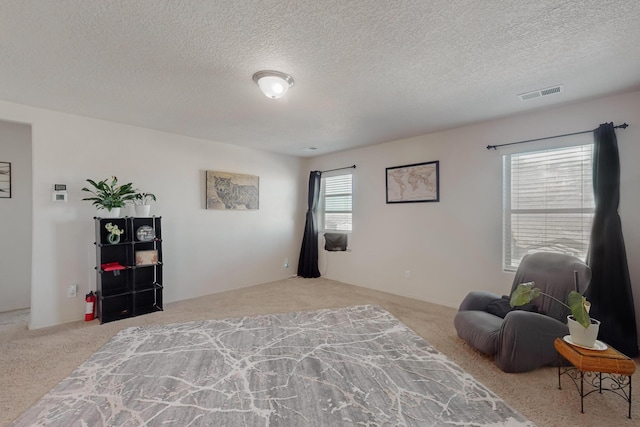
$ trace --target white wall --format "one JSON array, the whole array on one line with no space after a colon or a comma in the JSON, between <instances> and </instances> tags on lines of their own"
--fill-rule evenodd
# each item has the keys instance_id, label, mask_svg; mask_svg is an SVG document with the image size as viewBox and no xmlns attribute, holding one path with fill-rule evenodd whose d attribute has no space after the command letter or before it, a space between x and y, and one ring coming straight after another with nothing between
<instances>
[{"instance_id":1,"label":"white wall","mask_svg":"<svg viewBox=\"0 0 640 427\"><path fill-rule=\"evenodd\" d=\"M485 146L597 127L601 122L630 123L630 128L617 132L622 164L621 213L636 307L636 316L640 321L640 265L635 262L640 256L640 191L640 171L636 164L640 156L640 91L596 100L306 160L279 155L0 101L0 119L32 124L33 183L31 328L36 328L81 319L84 307L82 295L94 286L93 207L80 201L86 178L102 179L114 174L159 197L152 212L163 217L165 302L169 302L275 280L295 274L303 227L308 175L310 169L329 169L354 164L354 230L350 240L351 253L320 253L320 270L326 277L362 286L431 301L455 307L470 289L484 289L506 294L514 274L501 271L501 151L487 151ZM385 167L433 160L440 160L441 202L385 205ZM204 170L215 170L260 175L260 209L256 211L214 211L204 209ZM53 183L67 184L71 195L68 205L50 202ZM68 284L79 283L81 296L72 300L66 297ZM284 257L289 257L290 269L283 268ZM411 270L411 279L404 279L404 270Z\"/></svg>"},{"instance_id":2,"label":"white wall","mask_svg":"<svg viewBox=\"0 0 640 427\"><path fill-rule=\"evenodd\" d=\"M487 150L485 146L591 129L604 122L627 123L631 126L625 130L617 130L621 161L621 200L620 209L638 321L640 330L640 246L640 169L637 165L640 158L640 91L624 94L455 129L394 142L314 158L307 161L307 170L322 170L354 164L354 230L350 238L351 252L333 254L320 250L320 271L328 278L375 289L408 296L456 307L470 290L483 289L505 295L509 291L514 274L501 271L502 236L501 151ZM440 160L440 203L385 204L385 167ZM411 279L404 279L405 270L411 270Z\"/></svg>"},{"instance_id":3,"label":"white wall","mask_svg":"<svg viewBox=\"0 0 640 427\"><path fill-rule=\"evenodd\" d=\"M31 156L31 128L27 124L0 121L0 162L11 162L12 174L12 198L0 198L0 312L29 307L30 303L31 271L31 193L32 179Z\"/></svg>"},{"instance_id":4,"label":"white wall","mask_svg":"<svg viewBox=\"0 0 640 427\"><path fill-rule=\"evenodd\" d=\"M292 268L284 269L284 258L288 257L292 266L297 266L304 215L301 209L303 189L299 159L146 129L0 101L0 119L32 124L33 176L33 235L31 319L30 328L37 328L82 319L84 311L84 293L95 286L94 209L89 203L79 200L87 194L80 191L87 178L102 179L115 175L122 181L132 181L138 189L156 194L158 201L152 207L152 213L163 217L164 302L169 302L285 278L295 273ZM260 208L256 211L218 211L204 209L204 170L215 170L256 175L260 176ZM50 200L54 183L68 184L69 204L56 204ZM80 296L67 299L67 286L75 283L80 284Z\"/></svg>"}]
</instances>

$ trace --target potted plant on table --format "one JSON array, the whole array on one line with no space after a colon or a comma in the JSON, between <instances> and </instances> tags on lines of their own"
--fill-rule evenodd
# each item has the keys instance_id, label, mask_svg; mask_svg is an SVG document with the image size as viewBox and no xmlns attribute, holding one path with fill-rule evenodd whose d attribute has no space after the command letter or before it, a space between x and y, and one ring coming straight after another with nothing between
<instances>
[{"instance_id":1,"label":"potted plant on table","mask_svg":"<svg viewBox=\"0 0 640 427\"><path fill-rule=\"evenodd\" d=\"M137 217L148 217L150 213L150 201L156 201L156 196L152 193L137 192L134 196L133 201L134 203L135 213Z\"/></svg>"},{"instance_id":2,"label":"potted plant on table","mask_svg":"<svg viewBox=\"0 0 640 427\"><path fill-rule=\"evenodd\" d=\"M132 200L137 192L130 183L118 185L118 177L112 176L110 182L106 179L98 182L90 179L85 180L94 188L83 187L82 190L91 194L91 197L84 198L81 200L91 201L93 205L100 209L105 210L97 216L112 217L118 217L120 214L120 209L124 206L126 202Z\"/></svg>"},{"instance_id":3,"label":"potted plant on table","mask_svg":"<svg viewBox=\"0 0 640 427\"><path fill-rule=\"evenodd\" d=\"M567 316L567 323L573 343L581 346L594 348L599 329L600 321L590 318L589 313L591 304L583 295L576 291L571 291L568 295L567 300L567 304L535 287L535 282L527 282L519 284L512 294L510 300L511 307L519 306L530 303L534 299L541 295L548 297L569 309L572 314Z\"/></svg>"}]
</instances>

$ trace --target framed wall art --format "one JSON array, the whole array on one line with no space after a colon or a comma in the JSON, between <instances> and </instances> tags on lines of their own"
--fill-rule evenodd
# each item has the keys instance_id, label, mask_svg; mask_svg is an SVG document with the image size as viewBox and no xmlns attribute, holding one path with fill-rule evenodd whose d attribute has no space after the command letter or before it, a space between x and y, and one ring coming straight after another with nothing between
<instances>
[{"instance_id":1,"label":"framed wall art","mask_svg":"<svg viewBox=\"0 0 640 427\"><path fill-rule=\"evenodd\" d=\"M0 198L11 198L11 162L0 162Z\"/></svg>"},{"instance_id":2,"label":"framed wall art","mask_svg":"<svg viewBox=\"0 0 640 427\"><path fill-rule=\"evenodd\" d=\"M143 250L141 251L136 251L135 256L136 266L153 265L159 263L158 256L158 250Z\"/></svg>"},{"instance_id":3,"label":"framed wall art","mask_svg":"<svg viewBox=\"0 0 640 427\"><path fill-rule=\"evenodd\" d=\"M206 171L206 208L211 209L234 210L257 210L259 207L259 176L213 171Z\"/></svg>"},{"instance_id":4,"label":"framed wall art","mask_svg":"<svg viewBox=\"0 0 640 427\"><path fill-rule=\"evenodd\" d=\"M427 162L386 168L386 204L399 203L439 202L439 161Z\"/></svg>"}]
</instances>

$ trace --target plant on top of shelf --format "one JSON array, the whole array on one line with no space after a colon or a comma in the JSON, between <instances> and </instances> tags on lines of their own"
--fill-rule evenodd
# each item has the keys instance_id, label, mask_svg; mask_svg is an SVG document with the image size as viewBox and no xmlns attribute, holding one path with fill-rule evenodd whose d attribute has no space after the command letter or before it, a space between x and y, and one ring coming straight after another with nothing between
<instances>
[{"instance_id":1,"label":"plant on top of shelf","mask_svg":"<svg viewBox=\"0 0 640 427\"><path fill-rule=\"evenodd\" d=\"M134 196L133 200L135 212L137 217L150 217L150 201L156 201L156 196L152 193L137 192Z\"/></svg>"},{"instance_id":2,"label":"plant on top of shelf","mask_svg":"<svg viewBox=\"0 0 640 427\"><path fill-rule=\"evenodd\" d=\"M98 182L89 179L85 180L93 186L93 189L85 187L81 189L93 195L90 197L84 198L81 200L91 201L94 206L110 211L115 208L122 208L126 202L134 199L136 192L131 183L118 185L117 177L112 176L110 182L106 179Z\"/></svg>"},{"instance_id":3,"label":"plant on top of shelf","mask_svg":"<svg viewBox=\"0 0 640 427\"><path fill-rule=\"evenodd\" d=\"M156 196L152 193L137 192L134 195L133 201L135 205L147 205L152 201L156 201Z\"/></svg>"}]
</instances>

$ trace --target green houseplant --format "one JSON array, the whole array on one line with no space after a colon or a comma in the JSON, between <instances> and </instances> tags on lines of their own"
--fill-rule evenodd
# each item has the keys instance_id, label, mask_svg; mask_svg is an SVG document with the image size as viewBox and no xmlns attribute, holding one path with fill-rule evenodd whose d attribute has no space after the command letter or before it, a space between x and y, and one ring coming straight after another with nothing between
<instances>
[{"instance_id":1,"label":"green houseplant","mask_svg":"<svg viewBox=\"0 0 640 427\"><path fill-rule=\"evenodd\" d=\"M133 199L135 205L141 206L142 205L147 205L152 201L157 201L156 196L152 193L136 192Z\"/></svg>"},{"instance_id":2,"label":"green houseplant","mask_svg":"<svg viewBox=\"0 0 640 427\"><path fill-rule=\"evenodd\" d=\"M134 199L136 192L131 183L118 185L118 177L112 176L110 181L106 179L97 182L91 179L86 180L93 188L84 187L82 190L91 194L93 196L84 198L81 200L91 201L94 206L104 209L110 212L115 209L122 208L126 202Z\"/></svg>"},{"instance_id":3,"label":"green houseplant","mask_svg":"<svg viewBox=\"0 0 640 427\"><path fill-rule=\"evenodd\" d=\"M150 201L157 201L156 196L152 193L136 192L133 199L135 211L137 217L148 217L150 213Z\"/></svg>"},{"instance_id":4,"label":"green houseplant","mask_svg":"<svg viewBox=\"0 0 640 427\"><path fill-rule=\"evenodd\" d=\"M524 305L541 295L548 297L562 305L570 310L572 314L567 317L567 324L569 331L572 344L590 348L594 348L596 343L599 330L600 321L590 318L589 311L591 304L583 295L576 291L571 291L567 297L567 304L535 287L535 282L520 283L511 295L510 304L512 307Z\"/></svg>"},{"instance_id":5,"label":"green houseplant","mask_svg":"<svg viewBox=\"0 0 640 427\"><path fill-rule=\"evenodd\" d=\"M568 295L567 304L535 287L535 282L528 282L519 284L512 294L510 300L511 307L521 306L529 303L534 299L541 295L548 297L569 309L576 321L586 328L591 324L589 314L590 304L583 295L576 291L571 291Z\"/></svg>"}]
</instances>

